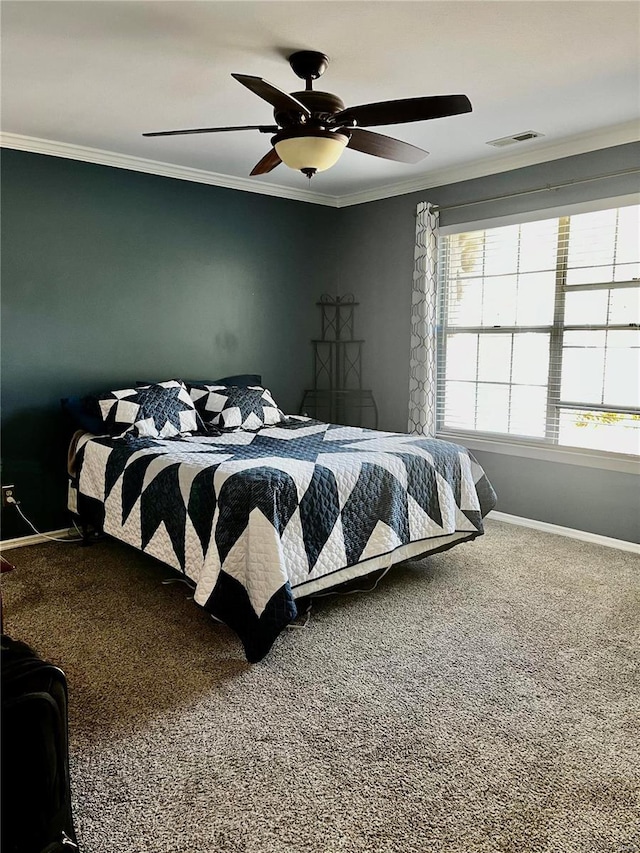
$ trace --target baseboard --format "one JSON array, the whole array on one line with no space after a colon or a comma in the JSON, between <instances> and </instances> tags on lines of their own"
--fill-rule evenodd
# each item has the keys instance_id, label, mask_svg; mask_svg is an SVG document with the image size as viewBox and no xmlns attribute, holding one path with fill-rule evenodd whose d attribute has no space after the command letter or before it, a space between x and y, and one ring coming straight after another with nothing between
<instances>
[{"instance_id":1,"label":"baseboard","mask_svg":"<svg viewBox=\"0 0 640 853\"><path fill-rule=\"evenodd\" d=\"M561 526L550 523L517 516L496 511L491 511L487 516L490 520L494 520L526 527L591 543L626 551L640 555L640 544L596 534L589 532Z\"/></svg>"},{"instance_id":2,"label":"baseboard","mask_svg":"<svg viewBox=\"0 0 640 853\"><path fill-rule=\"evenodd\" d=\"M69 528L67 527L59 530L49 531L47 533L35 534L0 541L0 551L12 549L51 541L46 537L53 537L71 542L76 540L72 537L69 537Z\"/></svg>"}]
</instances>

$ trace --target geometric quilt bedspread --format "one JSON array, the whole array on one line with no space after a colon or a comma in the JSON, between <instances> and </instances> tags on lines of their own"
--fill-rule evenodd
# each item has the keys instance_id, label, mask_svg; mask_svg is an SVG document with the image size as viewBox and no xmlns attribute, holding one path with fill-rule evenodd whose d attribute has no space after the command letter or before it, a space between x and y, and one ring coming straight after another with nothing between
<instances>
[{"instance_id":1,"label":"geometric quilt bedspread","mask_svg":"<svg viewBox=\"0 0 640 853\"><path fill-rule=\"evenodd\" d=\"M239 430L216 436L195 436L169 439L96 437L80 445L77 455L78 512L95 521L108 533L186 574L196 583L195 600L238 632L250 662L262 659L280 632L296 615L295 594L317 580L316 588L332 586L348 566L364 574L382 558L390 563L409 548L428 551L458 532L472 538L483 533L482 517L495 506L495 495L481 468L465 448L435 439L326 424L304 418L291 418L285 423L252 432Z\"/></svg>"}]
</instances>

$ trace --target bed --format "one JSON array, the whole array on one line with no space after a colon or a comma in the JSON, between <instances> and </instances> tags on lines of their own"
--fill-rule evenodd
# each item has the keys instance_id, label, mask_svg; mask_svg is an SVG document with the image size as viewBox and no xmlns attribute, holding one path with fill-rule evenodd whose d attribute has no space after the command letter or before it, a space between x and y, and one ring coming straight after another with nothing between
<instances>
[{"instance_id":1,"label":"bed","mask_svg":"<svg viewBox=\"0 0 640 853\"><path fill-rule=\"evenodd\" d=\"M71 454L70 508L82 522L136 548L172 567L195 585L194 601L237 632L249 662L261 661L284 628L298 616L297 602L408 559L447 549L483 534L483 517L495 506L495 494L480 465L464 447L435 439L325 423L303 417L268 413L266 418L236 406L225 425L208 423L202 428L161 435L162 430L134 429L117 435L77 432ZM221 386L203 385L210 389L200 410L206 417L208 406L220 407ZM198 389L186 386L198 402Z\"/></svg>"}]
</instances>

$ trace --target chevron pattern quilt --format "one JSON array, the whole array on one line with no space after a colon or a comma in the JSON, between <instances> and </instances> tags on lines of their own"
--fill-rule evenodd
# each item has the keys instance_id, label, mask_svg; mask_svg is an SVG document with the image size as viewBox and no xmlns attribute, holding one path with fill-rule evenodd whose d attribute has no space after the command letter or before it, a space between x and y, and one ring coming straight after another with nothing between
<instances>
[{"instance_id":1,"label":"chevron pattern quilt","mask_svg":"<svg viewBox=\"0 0 640 853\"><path fill-rule=\"evenodd\" d=\"M495 494L480 466L463 446L421 437L327 424L303 418L289 418L286 423L252 432L237 430L220 435L159 439L144 437L89 437L77 450L77 513L112 536L135 547L182 572L196 584L195 600L238 633L250 662L265 656L282 629L297 616L296 599L427 551L440 550L483 533L482 517L495 505Z\"/></svg>"}]
</instances>

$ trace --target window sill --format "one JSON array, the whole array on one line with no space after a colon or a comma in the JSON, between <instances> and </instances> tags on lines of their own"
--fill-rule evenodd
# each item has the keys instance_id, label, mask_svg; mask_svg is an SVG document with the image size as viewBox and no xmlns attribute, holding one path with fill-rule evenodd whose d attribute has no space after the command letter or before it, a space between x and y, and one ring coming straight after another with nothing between
<instances>
[{"instance_id":1,"label":"window sill","mask_svg":"<svg viewBox=\"0 0 640 853\"><path fill-rule=\"evenodd\" d=\"M496 438L479 437L470 433L439 432L436 437L443 440L460 444L473 451L475 450L509 455L546 461L556 463L576 465L633 474L640 474L640 459L631 455L598 451L589 449L553 446L542 446Z\"/></svg>"}]
</instances>

